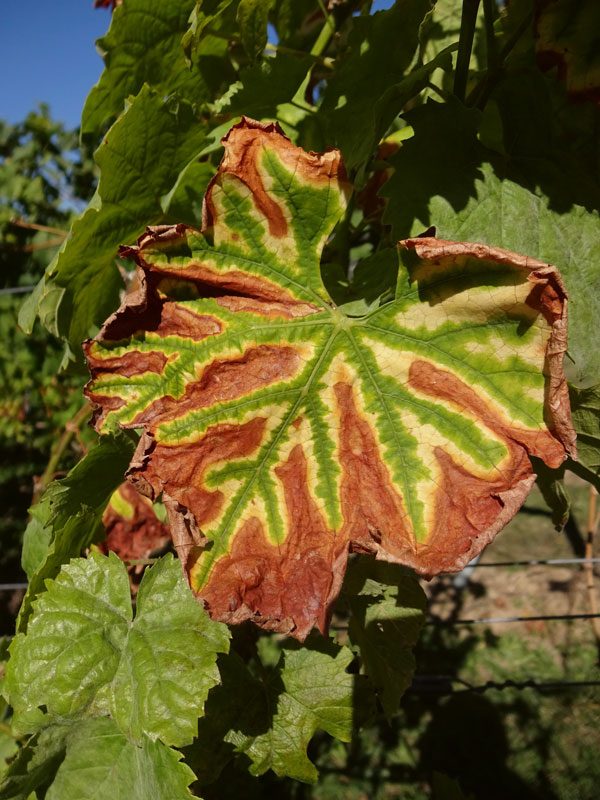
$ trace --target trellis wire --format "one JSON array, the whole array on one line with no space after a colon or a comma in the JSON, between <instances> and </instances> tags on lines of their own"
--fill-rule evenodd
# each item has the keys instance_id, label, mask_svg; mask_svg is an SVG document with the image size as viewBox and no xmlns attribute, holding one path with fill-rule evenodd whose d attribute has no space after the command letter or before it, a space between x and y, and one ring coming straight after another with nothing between
<instances>
[{"instance_id":1,"label":"trellis wire","mask_svg":"<svg viewBox=\"0 0 600 800\"><path fill-rule=\"evenodd\" d=\"M560 681L537 681L531 678L521 681L516 681L509 679L502 682L488 681L484 684L474 685L458 677L442 675L416 675L408 691L412 693L453 694L475 693L482 694L490 690L517 689L515 690L533 689L541 693L552 691L580 688L600 687L600 681ZM460 684L463 688L457 689L453 688L453 684Z\"/></svg>"},{"instance_id":2,"label":"trellis wire","mask_svg":"<svg viewBox=\"0 0 600 800\"><path fill-rule=\"evenodd\" d=\"M520 622L565 620L572 619L589 619L600 618L600 614L586 613L578 614L554 615L525 616L486 618L481 618L448 620L437 618L430 619L425 623L426 625L449 626L454 626L472 624L481 624L504 623Z\"/></svg>"},{"instance_id":3,"label":"trellis wire","mask_svg":"<svg viewBox=\"0 0 600 800\"><path fill-rule=\"evenodd\" d=\"M600 558L565 558L561 559L538 560L522 561L490 562L478 563L475 568L490 567L534 566L544 565L553 566L558 566L576 564L600 563Z\"/></svg>"}]
</instances>

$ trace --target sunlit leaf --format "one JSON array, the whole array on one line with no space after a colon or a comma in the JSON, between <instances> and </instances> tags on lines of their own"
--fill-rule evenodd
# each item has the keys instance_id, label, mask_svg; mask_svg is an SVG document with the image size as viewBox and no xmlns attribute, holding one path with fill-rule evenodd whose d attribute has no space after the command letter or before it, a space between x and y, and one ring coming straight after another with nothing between
<instances>
[{"instance_id":1,"label":"sunlit leaf","mask_svg":"<svg viewBox=\"0 0 600 800\"><path fill-rule=\"evenodd\" d=\"M123 284L115 258L118 244L133 241L143 230L145 224L169 221L169 200L179 201L184 190L179 180L179 175L207 141L206 130L187 103L169 104L145 86L126 111L110 130L94 156L102 172L98 189L87 210L73 225L70 237L47 272L39 300L40 316L44 325L56 335L66 338L75 346L117 306L119 293ZM206 184L197 183L195 187L200 198ZM177 190L173 196L168 193L175 186Z\"/></svg>"},{"instance_id":2,"label":"sunlit leaf","mask_svg":"<svg viewBox=\"0 0 600 800\"><path fill-rule=\"evenodd\" d=\"M178 563L167 555L145 573L137 597L135 619L133 615L127 572L122 562L113 554L108 557L93 553L88 559L75 559L65 567L36 602L26 635L20 633L12 642L6 680L10 702L16 712L14 727L17 732L30 732L50 722L110 713L123 733L132 740L142 742L145 736L175 745L188 744L193 738L209 689L219 681L219 675L215 664L217 653L228 650L228 630L222 626L211 622L185 587Z\"/></svg>"},{"instance_id":3,"label":"sunlit leaf","mask_svg":"<svg viewBox=\"0 0 600 800\"><path fill-rule=\"evenodd\" d=\"M309 639L302 648L292 641L283 645L275 664L262 666L259 677L254 677L236 654L219 660L223 684L211 693L207 702L207 715L199 724L199 738L193 747L192 764L203 761L206 752L210 762L200 763L201 777L208 784L211 762L218 772L234 753L243 754L250 759L249 771L254 775L261 775L271 768L276 774L310 782L317 779L317 771L307 755L307 746L318 728L343 741L349 741L352 733L354 677L346 671L353 657L350 650L323 639Z\"/></svg>"},{"instance_id":4,"label":"sunlit leaf","mask_svg":"<svg viewBox=\"0 0 600 800\"><path fill-rule=\"evenodd\" d=\"M339 153L308 154L291 144L275 126L244 120L226 137L226 155L205 199L204 235L183 226L150 229L137 247L125 250L139 263L143 285L85 346L93 378L86 391L96 406L96 429L106 431L117 425L145 429L128 475L152 500L161 494L170 516L173 538L191 586L213 618L235 624L249 618L264 626L304 639L316 623L324 631L341 584L349 551L366 552L413 567L424 576L460 569L482 549L518 510L534 480L528 453L557 468L574 448L567 393L561 365L566 343L565 291L556 268L527 257L481 245L424 238L403 241L395 299L360 317L346 317L330 300L320 278L319 257L324 242L344 210L347 187Z\"/></svg>"}]
</instances>

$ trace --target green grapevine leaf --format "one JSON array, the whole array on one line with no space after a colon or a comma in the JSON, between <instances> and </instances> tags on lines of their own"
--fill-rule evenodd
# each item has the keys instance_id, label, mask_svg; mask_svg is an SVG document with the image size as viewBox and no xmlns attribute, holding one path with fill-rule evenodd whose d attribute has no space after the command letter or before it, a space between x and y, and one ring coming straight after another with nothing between
<instances>
[{"instance_id":1,"label":"green grapevine leaf","mask_svg":"<svg viewBox=\"0 0 600 800\"><path fill-rule=\"evenodd\" d=\"M185 745L192 741L208 690L220 679L215 663L217 653L228 649L228 633L225 627L211 622L186 588L177 563L168 555L145 573L137 597L136 614L133 620L128 576L124 565L113 553L108 557L93 553L89 558L71 561L36 602L26 635L18 635L11 646L11 657L7 669L7 688L15 713L15 729L27 732L48 721L88 715L111 714L122 732L139 743L145 735L172 745ZM41 705L47 709L42 716Z\"/></svg>"},{"instance_id":2,"label":"green grapevine leaf","mask_svg":"<svg viewBox=\"0 0 600 800\"><path fill-rule=\"evenodd\" d=\"M108 797L118 800L147 800L151 798L168 798L172 800L187 800L192 796L188 788L195 776L188 766L180 762L181 754L159 742L154 742L144 736L140 746L131 743L111 719L103 718L83 720L69 726L57 724L44 729L23 751L21 755L11 767L5 783L0 786L1 800L26 800L33 790L43 791L46 800L65 800L69 798L80 800L93 800Z\"/></svg>"},{"instance_id":3,"label":"green grapevine leaf","mask_svg":"<svg viewBox=\"0 0 600 800\"><path fill-rule=\"evenodd\" d=\"M232 85L229 91L217 101L216 106L219 113L252 115L256 118L264 118L276 116L278 105L288 102L296 93L314 62L310 56L278 52L275 56L262 58L258 63L251 67L240 71L240 79Z\"/></svg>"},{"instance_id":4,"label":"green grapevine leaf","mask_svg":"<svg viewBox=\"0 0 600 800\"><path fill-rule=\"evenodd\" d=\"M268 17L274 0L240 0L237 11L237 20L240 27L241 41L248 56L252 62L259 58L266 46L268 37L267 32Z\"/></svg>"},{"instance_id":5,"label":"green grapevine leaf","mask_svg":"<svg viewBox=\"0 0 600 800\"><path fill-rule=\"evenodd\" d=\"M30 509L32 518L24 534L22 563L29 579L29 585L22 604L17 623L17 630L25 631L32 609L32 603L38 594L45 591L45 580L55 578L61 567L73 557L78 556L93 543L104 537L102 515L112 494L122 481L135 447L135 437L121 434L104 436L68 474L66 478L51 483L38 504Z\"/></svg>"},{"instance_id":6,"label":"green grapevine leaf","mask_svg":"<svg viewBox=\"0 0 600 800\"><path fill-rule=\"evenodd\" d=\"M406 74L417 49L419 25L431 7L431 0L398 0L391 9L368 16L355 17L347 54L328 82L322 105L329 137L341 150L348 167L355 167L368 158L392 121L410 98L420 92L434 69L450 65L450 57L446 52L412 74Z\"/></svg>"},{"instance_id":7,"label":"green grapevine leaf","mask_svg":"<svg viewBox=\"0 0 600 800\"><path fill-rule=\"evenodd\" d=\"M600 349L595 346L594 324L600 313L600 246L598 213L589 209L594 200L584 193L586 178L573 172L568 163L563 165L561 154L549 148L543 137L537 135L534 117L530 125L523 98L530 97L530 106L538 108L532 86L532 93L516 98L516 89L512 93L515 103L512 113L505 116L514 126L505 132L504 141L518 144L521 149L503 157L481 144L476 135L480 114L453 103L429 103L405 116L416 132L390 160L395 172L380 193L389 199L384 221L391 224L395 239L415 235L434 224L440 238L473 240L528 254L544 262L559 265L572 300L569 310L569 352L575 359L579 379L596 380L600 370ZM579 194L584 205L573 203L568 199ZM524 89L526 76L520 76ZM600 198L596 192L596 206Z\"/></svg>"},{"instance_id":8,"label":"green grapevine leaf","mask_svg":"<svg viewBox=\"0 0 600 800\"><path fill-rule=\"evenodd\" d=\"M177 91L192 102L210 101L212 95L204 75L197 67L191 68L187 66L181 40L188 27L188 19L195 5L194 0L166 0L150 4L145 0L129 0L115 10L108 33L96 43L107 65L98 82L92 89L83 108L81 129L83 134L97 135L105 122L120 114L128 96L137 94L146 82L162 97ZM224 55L227 42L214 43L219 49L213 54Z\"/></svg>"},{"instance_id":9,"label":"green grapevine leaf","mask_svg":"<svg viewBox=\"0 0 600 800\"><path fill-rule=\"evenodd\" d=\"M94 156L102 172L98 189L87 210L74 224L70 236L46 274L40 304L41 320L55 335L65 337L76 346L90 331L90 327L101 322L117 305L122 282L115 260L117 244L134 240L148 222L160 222L168 220L169 209L163 198L175 184L179 174L207 142L206 131L186 103L166 104L148 88L144 87L125 113L111 129ZM206 184L197 187L200 197Z\"/></svg>"},{"instance_id":10,"label":"green grapevine leaf","mask_svg":"<svg viewBox=\"0 0 600 800\"><path fill-rule=\"evenodd\" d=\"M577 432L578 442L578 462L568 461L569 468L591 483L600 491L600 383L592 387L581 389L570 387L570 395L574 425Z\"/></svg>"},{"instance_id":11,"label":"green grapevine leaf","mask_svg":"<svg viewBox=\"0 0 600 800\"><path fill-rule=\"evenodd\" d=\"M401 697L411 682L415 667L415 661L412 650L416 643L425 618L426 598L418 582L413 575L399 567L363 558L353 562L343 588L349 594L351 614L348 633L352 644L359 648L363 671L367 674L377 691L385 714L389 718L397 711Z\"/></svg>"},{"instance_id":12,"label":"green grapevine leaf","mask_svg":"<svg viewBox=\"0 0 600 800\"><path fill-rule=\"evenodd\" d=\"M129 298L85 349L93 378L86 391L96 407L96 429L105 432L119 426L145 429L128 476L152 500L161 494L170 518L172 534L191 587L215 620L237 623L249 618L268 628L305 638L316 623L324 631L344 575L348 551L376 553L379 558L411 566L424 576L461 569L517 512L534 480L528 453L557 468L575 447L561 362L566 344L565 290L555 267L501 249L429 238L402 241L395 300L353 319L334 307L322 283L319 261L322 246L344 209L348 189L338 151L312 155L291 144L278 127L243 119L225 138L226 154L205 198L204 234L179 226L149 229L137 248L125 249L140 265L140 292Z\"/></svg>"},{"instance_id":13,"label":"green grapevine leaf","mask_svg":"<svg viewBox=\"0 0 600 800\"><path fill-rule=\"evenodd\" d=\"M552 521L556 529L560 531L568 521L571 506L569 494L564 483L565 464L572 463L568 461L557 469L549 469L540 459L532 459L532 463L537 476L536 482L544 499L552 513Z\"/></svg>"},{"instance_id":14,"label":"green grapevine leaf","mask_svg":"<svg viewBox=\"0 0 600 800\"><path fill-rule=\"evenodd\" d=\"M0 784L0 800L31 800L32 792L40 791L40 797L52 782L60 765L64 759L68 730L66 726L54 725L43 730L29 741L26 746L21 749L17 757L10 766ZM33 795L34 799L39 795Z\"/></svg>"},{"instance_id":15,"label":"green grapevine leaf","mask_svg":"<svg viewBox=\"0 0 600 800\"><path fill-rule=\"evenodd\" d=\"M353 657L351 651L328 640L310 640L302 647L290 641L283 645L280 659L275 666L261 670L260 677L253 677L238 656L234 654L219 661L223 685L212 691L207 702L207 715L199 723L198 758L201 762L204 751L211 752L210 759L218 772L233 752L245 754L251 761L250 773L258 776L271 769L279 775L309 782L316 780L317 770L307 756L307 746L318 727L343 741L350 741L352 729L353 676L345 671ZM216 764L212 753L217 742ZM205 763L203 771L208 775Z\"/></svg>"}]
</instances>

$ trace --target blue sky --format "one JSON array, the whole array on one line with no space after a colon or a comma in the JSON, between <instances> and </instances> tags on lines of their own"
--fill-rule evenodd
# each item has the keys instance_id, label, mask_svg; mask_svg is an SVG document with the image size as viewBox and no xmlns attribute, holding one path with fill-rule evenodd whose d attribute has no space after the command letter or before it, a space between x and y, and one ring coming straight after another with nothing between
<instances>
[{"instance_id":1,"label":"blue sky","mask_svg":"<svg viewBox=\"0 0 600 800\"><path fill-rule=\"evenodd\" d=\"M23 119L39 100L48 103L53 117L72 127L78 125L85 98L101 73L104 63L95 48L94 41L105 33L110 23L110 11L103 9L93 9L93 0L0 0L0 117L14 123Z\"/></svg>"},{"instance_id":2,"label":"blue sky","mask_svg":"<svg viewBox=\"0 0 600 800\"><path fill-rule=\"evenodd\" d=\"M20 121L40 100L49 104L53 118L71 127L78 126L85 98L101 73L104 63L95 48L94 41L105 33L110 23L110 12L103 8L93 9L93 0L1 0L0 27L0 117L12 123ZM391 0L375 0L373 10L391 6Z\"/></svg>"}]
</instances>

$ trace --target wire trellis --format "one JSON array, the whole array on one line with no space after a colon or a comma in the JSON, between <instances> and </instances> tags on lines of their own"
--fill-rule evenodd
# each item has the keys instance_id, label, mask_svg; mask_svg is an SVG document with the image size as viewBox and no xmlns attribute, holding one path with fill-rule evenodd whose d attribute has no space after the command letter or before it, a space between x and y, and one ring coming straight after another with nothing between
<instances>
[{"instance_id":1,"label":"wire trellis","mask_svg":"<svg viewBox=\"0 0 600 800\"><path fill-rule=\"evenodd\" d=\"M463 679L454 676L442 675L415 675L408 691L412 693L453 694L475 693L482 694L490 690L497 690L514 689L519 690L532 689L541 693L565 690L600 687L600 680L578 681L565 680L541 681L532 678L520 681L509 679L502 682L491 681L478 685L474 685ZM458 684L463 688L454 688L454 684Z\"/></svg>"}]
</instances>

